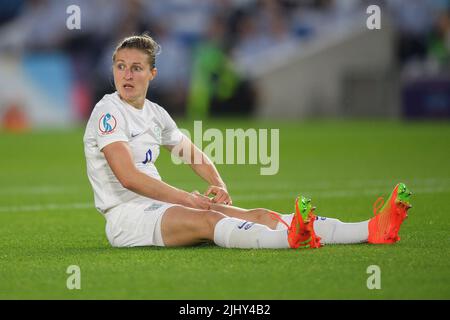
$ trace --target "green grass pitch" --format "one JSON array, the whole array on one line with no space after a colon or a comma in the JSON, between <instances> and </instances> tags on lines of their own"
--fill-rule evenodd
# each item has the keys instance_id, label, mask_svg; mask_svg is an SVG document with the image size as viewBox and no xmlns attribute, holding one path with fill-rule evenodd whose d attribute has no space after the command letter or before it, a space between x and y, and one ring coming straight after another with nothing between
<instances>
[{"instance_id":1,"label":"green grass pitch","mask_svg":"<svg viewBox=\"0 0 450 320\"><path fill-rule=\"evenodd\" d=\"M400 232L401 241L394 245L331 245L315 250L248 250L226 249L210 245L188 248L136 248L120 249L109 247L104 230L104 218L94 209L92 192L86 176L82 139L84 128L61 131L41 131L20 135L0 133L0 299L450 299L450 293L450 127L448 122L334 121L282 122L259 122L242 120L206 121L202 128L280 128L280 168L278 174L271 176L260 176L260 165L217 165L236 204L244 208L263 207L286 213L293 212L295 195L304 194L311 197L319 215L334 217L350 223L372 217L372 205L379 195L387 197L397 182L405 182L413 192L412 208ZM164 180L186 190L203 190L207 187L187 166L173 166L167 152L162 151L157 165ZM67 267L78 264L81 271L81 290L67 290ZM381 290L369 290L366 285L368 277L367 268L372 265L380 266L381 273ZM192 128L188 122L180 122L179 127Z\"/></svg>"}]
</instances>

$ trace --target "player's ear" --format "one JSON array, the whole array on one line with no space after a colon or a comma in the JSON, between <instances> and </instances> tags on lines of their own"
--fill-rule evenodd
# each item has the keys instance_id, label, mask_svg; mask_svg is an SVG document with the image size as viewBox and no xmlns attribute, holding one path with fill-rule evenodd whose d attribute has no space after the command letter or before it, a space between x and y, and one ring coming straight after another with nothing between
<instances>
[{"instance_id":1,"label":"player's ear","mask_svg":"<svg viewBox=\"0 0 450 320\"><path fill-rule=\"evenodd\" d=\"M156 77L158 72L157 73L157 68L155 67L151 69L151 75L152 75L150 80L152 80Z\"/></svg>"}]
</instances>

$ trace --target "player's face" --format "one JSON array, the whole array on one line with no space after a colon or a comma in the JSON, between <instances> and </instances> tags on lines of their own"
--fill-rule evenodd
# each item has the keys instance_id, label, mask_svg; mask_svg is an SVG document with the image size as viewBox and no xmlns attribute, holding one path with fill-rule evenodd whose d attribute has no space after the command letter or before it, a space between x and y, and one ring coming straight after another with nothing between
<instances>
[{"instance_id":1,"label":"player's face","mask_svg":"<svg viewBox=\"0 0 450 320\"><path fill-rule=\"evenodd\" d=\"M144 103L149 83L156 75L156 68L151 69L148 59L148 56L143 52L137 49L124 48L126 49L121 49L116 53L115 60L113 67L113 71L115 86L121 98L130 104L141 109Z\"/></svg>"}]
</instances>

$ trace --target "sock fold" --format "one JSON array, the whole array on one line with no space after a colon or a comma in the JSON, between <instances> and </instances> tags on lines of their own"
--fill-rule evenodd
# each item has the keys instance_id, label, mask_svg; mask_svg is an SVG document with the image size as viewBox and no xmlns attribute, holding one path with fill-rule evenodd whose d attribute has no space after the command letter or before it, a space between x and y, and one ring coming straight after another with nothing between
<instances>
[{"instance_id":1,"label":"sock fold","mask_svg":"<svg viewBox=\"0 0 450 320\"><path fill-rule=\"evenodd\" d=\"M283 230L272 230L267 226L235 218L227 217L222 219L216 224L214 232L214 242L221 247L232 248L270 248L274 249L281 248L289 248L286 228Z\"/></svg>"},{"instance_id":2,"label":"sock fold","mask_svg":"<svg viewBox=\"0 0 450 320\"><path fill-rule=\"evenodd\" d=\"M317 236L321 237L321 242L324 244L347 244L360 243L367 242L368 238L368 226L369 220L361 222L353 223L344 223L337 219L321 217L317 217L317 219L314 223L314 230Z\"/></svg>"}]
</instances>

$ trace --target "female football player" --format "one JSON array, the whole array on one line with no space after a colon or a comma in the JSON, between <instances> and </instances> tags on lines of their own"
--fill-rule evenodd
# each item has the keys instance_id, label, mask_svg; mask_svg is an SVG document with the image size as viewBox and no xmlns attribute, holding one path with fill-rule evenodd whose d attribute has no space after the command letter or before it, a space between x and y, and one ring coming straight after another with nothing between
<instances>
[{"instance_id":1,"label":"female football player","mask_svg":"<svg viewBox=\"0 0 450 320\"><path fill-rule=\"evenodd\" d=\"M116 91L103 97L96 105L92 112L85 131L84 142L88 176L94 192L95 206L106 218L106 236L111 245L115 247L154 246L187 246L209 241L223 247L244 248L314 248L326 243L393 243L399 240L398 231L409 207L409 192L403 184L398 184L388 200L372 219L357 223L343 223L337 219L323 218L314 215L310 200L302 197L298 198L295 204L295 214L283 215L261 208L248 210L233 206L225 183L209 158L184 135L180 131L170 115L159 105L146 99L147 90L151 82L157 75L155 61L159 46L149 35L125 37L118 45L112 57L113 76ZM162 181L155 165L161 146L182 158L198 176L210 184L205 193L187 192Z\"/></svg>"}]
</instances>

